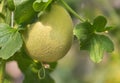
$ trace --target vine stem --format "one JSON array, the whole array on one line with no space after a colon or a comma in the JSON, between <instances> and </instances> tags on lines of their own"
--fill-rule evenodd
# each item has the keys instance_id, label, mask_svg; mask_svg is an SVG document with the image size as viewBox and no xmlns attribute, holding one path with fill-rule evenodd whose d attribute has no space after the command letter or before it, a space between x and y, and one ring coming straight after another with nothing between
<instances>
[{"instance_id":1,"label":"vine stem","mask_svg":"<svg viewBox=\"0 0 120 83\"><path fill-rule=\"evenodd\" d=\"M75 12L64 0L60 0L69 11L75 16L77 17L75 18L78 18L81 22L85 22L85 18L84 20L81 16L80 18L80 15Z\"/></svg>"},{"instance_id":2,"label":"vine stem","mask_svg":"<svg viewBox=\"0 0 120 83\"><path fill-rule=\"evenodd\" d=\"M44 79L45 77L45 72L46 74L44 66L42 62L40 62L42 67L39 69L38 74L38 78L40 79ZM41 72L43 75L41 77Z\"/></svg>"},{"instance_id":3,"label":"vine stem","mask_svg":"<svg viewBox=\"0 0 120 83\"><path fill-rule=\"evenodd\" d=\"M11 27L13 27L14 23L14 12L12 10L11 15Z\"/></svg>"},{"instance_id":4,"label":"vine stem","mask_svg":"<svg viewBox=\"0 0 120 83\"><path fill-rule=\"evenodd\" d=\"M5 61L3 59L0 63L0 83L4 83L4 79L5 69Z\"/></svg>"}]
</instances>

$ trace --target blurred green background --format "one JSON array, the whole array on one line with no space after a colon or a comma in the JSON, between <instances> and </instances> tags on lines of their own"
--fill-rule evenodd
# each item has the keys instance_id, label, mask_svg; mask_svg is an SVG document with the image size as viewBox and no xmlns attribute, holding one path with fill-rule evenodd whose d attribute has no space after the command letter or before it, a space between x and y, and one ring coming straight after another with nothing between
<instances>
[{"instance_id":1,"label":"blurred green background","mask_svg":"<svg viewBox=\"0 0 120 83\"><path fill-rule=\"evenodd\" d=\"M90 20L92 22L94 18L98 16L98 15L102 15L106 17L108 21L108 25L110 25L113 27L111 31L106 34L112 39L113 43L114 41L115 48L114 52L110 54L105 53L102 62L98 63L99 64L94 63L90 60L89 53L85 51L80 51L78 43L75 39L73 42L73 44L70 51L68 53L64 58L58 61L58 65L56 69L51 75L54 79L55 79L56 83L120 83L120 52L119 54L120 46L120 0L65 0L75 11L79 13L79 15L86 19ZM80 23L79 22L79 20L75 18L71 14L74 24Z\"/></svg>"}]
</instances>

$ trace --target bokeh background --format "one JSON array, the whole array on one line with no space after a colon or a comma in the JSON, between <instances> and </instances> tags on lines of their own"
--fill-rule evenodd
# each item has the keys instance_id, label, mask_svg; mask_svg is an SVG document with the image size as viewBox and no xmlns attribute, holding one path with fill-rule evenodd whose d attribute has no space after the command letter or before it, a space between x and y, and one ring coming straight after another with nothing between
<instances>
[{"instance_id":1,"label":"bokeh background","mask_svg":"<svg viewBox=\"0 0 120 83\"><path fill-rule=\"evenodd\" d=\"M90 60L89 53L86 51L80 50L79 45L80 44L76 41L78 40L74 40L71 48L67 55L65 57L58 61L58 64L56 68L51 74L51 76L55 79L56 83L120 83L120 43L120 0L65 0L71 7L73 9L81 16L86 19L88 19L92 22L94 18L98 16L98 15L102 15L106 17L108 21L108 25L110 25L113 27L111 31L106 34L112 39L113 43L114 41L115 48L114 52L109 54L105 53L105 54L102 61L101 62L96 64ZM15 62L11 62L7 64L6 69L12 76L13 74L14 82L15 83L22 83L22 81L21 80L25 77L20 73L22 72L17 69L17 65ZM77 19L71 14L74 24L80 23L79 22L79 20ZM10 73L11 72L13 73Z\"/></svg>"}]
</instances>

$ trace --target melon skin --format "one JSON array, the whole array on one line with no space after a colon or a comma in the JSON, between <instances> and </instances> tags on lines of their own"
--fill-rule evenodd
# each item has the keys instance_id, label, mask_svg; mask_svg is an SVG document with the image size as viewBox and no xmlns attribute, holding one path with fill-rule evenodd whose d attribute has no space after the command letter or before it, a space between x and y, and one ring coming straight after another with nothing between
<instances>
[{"instance_id":1,"label":"melon skin","mask_svg":"<svg viewBox=\"0 0 120 83\"><path fill-rule=\"evenodd\" d=\"M68 12L61 6L57 4L52 4L50 11L46 13L39 18L39 21L33 24L28 27L27 28L23 34L23 38L25 46L25 49L28 54L32 59L42 62L54 62L60 59L64 56L66 55L66 54L69 50L71 46L73 37L73 23L71 18Z\"/></svg>"}]
</instances>

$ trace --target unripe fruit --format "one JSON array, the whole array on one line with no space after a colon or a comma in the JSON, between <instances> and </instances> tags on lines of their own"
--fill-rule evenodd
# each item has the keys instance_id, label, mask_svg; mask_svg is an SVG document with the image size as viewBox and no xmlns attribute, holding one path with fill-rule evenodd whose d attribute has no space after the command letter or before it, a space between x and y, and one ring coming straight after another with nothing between
<instances>
[{"instance_id":1,"label":"unripe fruit","mask_svg":"<svg viewBox=\"0 0 120 83\"><path fill-rule=\"evenodd\" d=\"M29 27L26 29L28 30L23 33L23 38L25 43L25 47L28 54L34 59L38 61L49 62L53 62L58 60L64 56L65 56L68 51L70 48L72 43L73 33L73 25L72 20L70 16L66 10L62 7L56 4L52 4L51 7L50 11L40 17L40 21L33 24Z\"/></svg>"}]
</instances>

